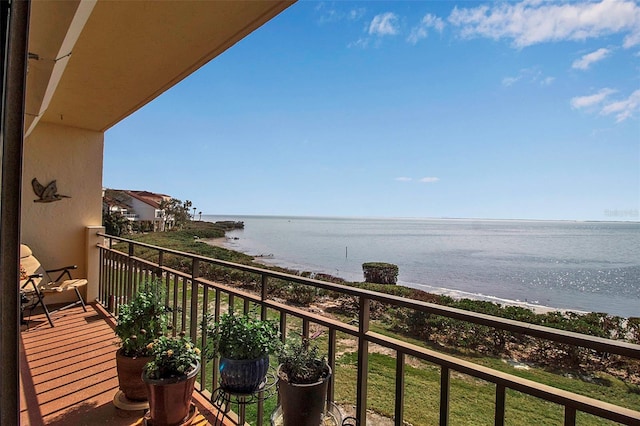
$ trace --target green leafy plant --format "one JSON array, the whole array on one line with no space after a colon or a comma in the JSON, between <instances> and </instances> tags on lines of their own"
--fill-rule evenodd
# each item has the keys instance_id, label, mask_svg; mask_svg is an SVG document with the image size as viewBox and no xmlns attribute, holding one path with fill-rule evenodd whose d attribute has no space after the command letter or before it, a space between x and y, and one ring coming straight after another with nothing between
<instances>
[{"instance_id":1,"label":"green leafy plant","mask_svg":"<svg viewBox=\"0 0 640 426\"><path fill-rule=\"evenodd\" d=\"M286 380L291 383L298 384L306 384L315 383L328 375L329 371L325 355L320 355L318 346L312 339L303 337L300 341L290 341L285 344L279 354L278 359L280 363L280 371L286 375Z\"/></svg>"},{"instance_id":2,"label":"green leafy plant","mask_svg":"<svg viewBox=\"0 0 640 426\"><path fill-rule=\"evenodd\" d=\"M160 336L152 342L148 344L147 349L150 351L153 359L143 368L148 378L155 379L167 379L175 377L179 377L187 374L197 367L200 357L201 351L186 337L184 331L177 337Z\"/></svg>"},{"instance_id":3,"label":"green leafy plant","mask_svg":"<svg viewBox=\"0 0 640 426\"><path fill-rule=\"evenodd\" d=\"M115 333L120 339L122 354L128 357L149 356L148 346L156 337L165 333L167 325L167 311L164 301L164 291L162 285L155 281L141 284L139 291L132 298L129 303L121 306L119 311Z\"/></svg>"},{"instance_id":4,"label":"green leafy plant","mask_svg":"<svg viewBox=\"0 0 640 426\"><path fill-rule=\"evenodd\" d=\"M205 355L209 360L219 355L225 358L237 360L252 360L277 351L281 345L279 339L280 335L277 323L272 320L261 320L252 312L244 314L237 314L230 310L227 314L222 315L218 322L214 322L213 316L208 315L203 322L203 330L207 336L207 344L204 349Z\"/></svg>"},{"instance_id":5,"label":"green leafy plant","mask_svg":"<svg viewBox=\"0 0 640 426\"><path fill-rule=\"evenodd\" d=\"M111 235L120 236L128 233L130 226L130 222L122 213L118 212L113 212L103 209L103 216L102 223L105 227L106 233Z\"/></svg>"},{"instance_id":6,"label":"green leafy plant","mask_svg":"<svg viewBox=\"0 0 640 426\"><path fill-rule=\"evenodd\" d=\"M296 283L291 283L287 290L287 300L295 304L304 306L309 304L313 302L316 298L318 293L318 289L313 287Z\"/></svg>"}]
</instances>

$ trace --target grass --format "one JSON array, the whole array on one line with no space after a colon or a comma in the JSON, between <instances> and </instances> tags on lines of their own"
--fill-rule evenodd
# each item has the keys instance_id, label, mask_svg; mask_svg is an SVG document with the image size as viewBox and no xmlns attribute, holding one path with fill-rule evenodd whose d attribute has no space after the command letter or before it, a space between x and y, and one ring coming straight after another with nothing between
<instances>
[{"instance_id":1,"label":"grass","mask_svg":"<svg viewBox=\"0 0 640 426\"><path fill-rule=\"evenodd\" d=\"M633 409L640 407L640 394L637 390L637 386L632 386L613 376L602 372L598 373L588 381L577 378L575 372L537 368L530 367L529 369L515 368L503 359L489 356L481 356L461 350L453 351L449 350L447 352L461 359L516 376L585 396L625 407ZM445 348L434 348L417 339L397 335L378 322L372 322L371 330L384 335L405 341L409 343L443 352Z\"/></svg>"},{"instance_id":2,"label":"grass","mask_svg":"<svg viewBox=\"0 0 640 426\"><path fill-rule=\"evenodd\" d=\"M224 238L224 229L209 222L191 222L186 229L157 233L151 233L127 235L125 238L165 248L167 248L197 254L204 256L232 262L246 264L252 262L253 257L234 251L204 243L201 239ZM142 257L151 253L149 250L143 249L136 247L136 255Z\"/></svg>"},{"instance_id":3,"label":"grass","mask_svg":"<svg viewBox=\"0 0 640 426\"><path fill-rule=\"evenodd\" d=\"M615 377L599 372L595 383L574 378L560 372L534 368L526 370L516 369L499 358L456 352L455 356L501 371L571 392L637 410L640 405L640 392ZM439 411L440 367L426 362L412 360L405 368L405 385L404 420L414 425L429 425L438 423ZM451 425L491 425L494 421L495 385L469 376L452 372L451 381L449 415ZM244 264L252 264L252 257L203 243L194 237L209 238L220 236L214 227L205 224L196 229L135 236L131 238L141 242ZM394 356L377 353L370 353L369 359L367 408L389 418L393 417L395 388L396 360ZM506 391L506 424L558 425L563 423L563 407L511 390ZM335 402L339 404L354 405L356 400L357 360L354 341L338 333L340 357L336 360L335 377ZM371 327L373 331L426 347L423 341L398 336L383 323L372 321ZM578 412L577 425L605 425L614 423ZM182 306L183 295L186 291L187 311L190 304L191 285L186 285L185 291L181 284L178 289L177 305ZM270 413L276 408L277 398L274 396L265 401L265 424L269 424ZM248 405L247 410L247 421L254 425L256 417L256 405ZM290 316L287 323L289 331L300 330L301 321ZM208 363L204 366L210 387L213 363ZM181 313L177 313L178 327L187 326L191 319L187 315L186 322L182 325ZM223 294L220 302L223 307L228 306L228 296ZM327 348L326 334L319 339L321 347ZM209 297L210 308L214 304L215 291ZM169 295L172 299L175 282L171 283ZM242 309L242 302L236 299L235 308ZM277 312L268 312L269 318L277 318ZM152 253L135 253L139 256L151 256ZM201 305L203 297L201 288L198 297Z\"/></svg>"},{"instance_id":4,"label":"grass","mask_svg":"<svg viewBox=\"0 0 640 426\"><path fill-rule=\"evenodd\" d=\"M450 385L450 404L449 414L450 424L461 425L492 425L494 421L494 409L495 385L458 373L452 373ZM440 371L439 367L426 363L421 363L418 367L406 365L405 370L405 391L404 420L414 425L429 425L438 424ZM368 388L368 408L387 417L392 417L394 412L394 401L392 397L395 393L395 357L373 353L369 355ZM563 423L563 407L511 390L507 390L506 403L506 424L558 425ZM340 358L336 366L336 403L350 402L355 400L356 365L357 353L347 353ZM599 425L616 424L583 413L578 413L577 425ZM529 370L533 380L544 381L548 376L536 370ZM573 379L571 387L589 388L589 385ZM619 387L610 393L624 396L624 390ZM563 384L568 386L570 378ZM590 388L589 393L594 392L595 388ZM636 408L640 400L635 399Z\"/></svg>"}]
</instances>

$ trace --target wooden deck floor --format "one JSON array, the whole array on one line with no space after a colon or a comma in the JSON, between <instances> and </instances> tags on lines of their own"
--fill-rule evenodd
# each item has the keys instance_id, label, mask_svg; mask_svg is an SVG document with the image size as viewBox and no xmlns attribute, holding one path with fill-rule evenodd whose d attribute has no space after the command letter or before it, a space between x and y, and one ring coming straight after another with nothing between
<instances>
[{"instance_id":1,"label":"wooden deck floor","mask_svg":"<svg viewBox=\"0 0 640 426\"><path fill-rule=\"evenodd\" d=\"M117 339L112 328L112 322L98 306L88 305L85 313L80 306L53 314L55 328L51 328L44 315L33 315L21 332L20 355L21 424L34 426L47 425L112 425L116 426L143 425L144 411L127 411L116 408L113 404L113 399L118 390L115 357ZM192 424L198 426L217 424L207 400L194 391L194 401L199 413ZM232 424L225 420L224 424Z\"/></svg>"}]
</instances>

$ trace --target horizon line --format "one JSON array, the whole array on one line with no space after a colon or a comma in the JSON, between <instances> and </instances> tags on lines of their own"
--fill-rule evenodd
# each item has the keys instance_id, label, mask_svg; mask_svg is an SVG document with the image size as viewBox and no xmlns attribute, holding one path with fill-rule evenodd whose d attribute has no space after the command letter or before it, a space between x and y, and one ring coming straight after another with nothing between
<instances>
[{"instance_id":1,"label":"horizon line","mask_svg":"<svg viewBox=\"0 0 640 426\"><path fill-rule=\"evenodd\" d=\"M556 222L601 223L623 223L640 224L640 220L611 220L589 219L543 219L521 218L493 218L471 217L448 217L450 216L434 217L402 216L345 216L289 214L221 214L203 213L202 216L241 217L255 217L278 218L303 218L310 219L314 218L325 219L346 219L369 220L441 220L464 221L509 221L532 222Z\"/></svg>"}]
</instances>

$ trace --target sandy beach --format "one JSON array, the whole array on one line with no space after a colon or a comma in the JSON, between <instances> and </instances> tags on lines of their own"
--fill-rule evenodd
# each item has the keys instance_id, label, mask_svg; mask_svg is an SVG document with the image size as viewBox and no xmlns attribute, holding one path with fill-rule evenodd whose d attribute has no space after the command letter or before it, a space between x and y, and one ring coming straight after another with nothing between
<instances>
[{"instance_id":1,"label":"sandy beach","mask_svg":"<svg viewBox=\"0 0 640 426\"><path fill-rule=\"evenodd\" d=\"M218 247L225 248L225 244L229 238L225 237L218 237L220 238L216 238L202 239L201 241L207 244Z\"/></svg>"}]
</instances>

